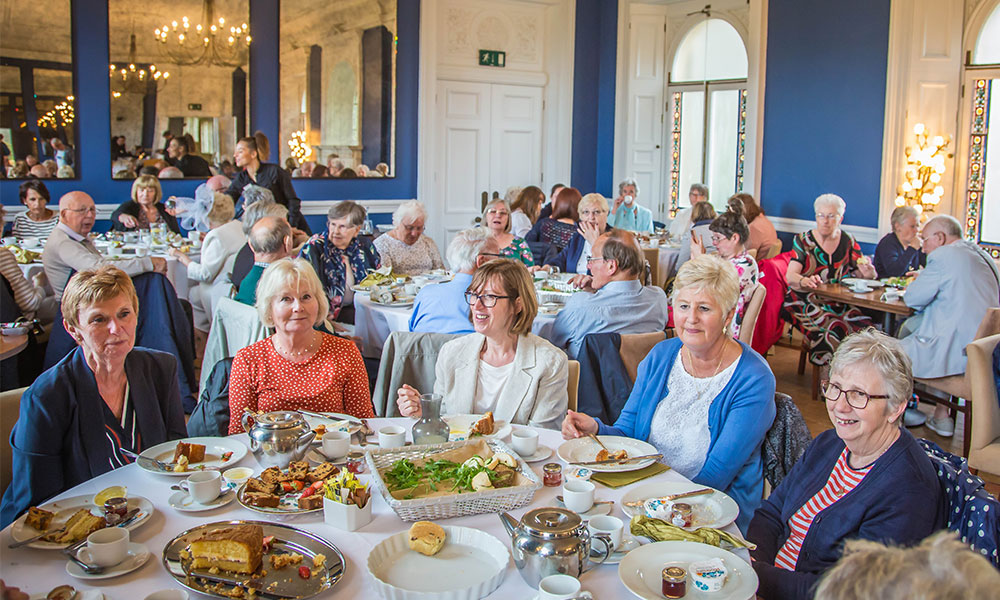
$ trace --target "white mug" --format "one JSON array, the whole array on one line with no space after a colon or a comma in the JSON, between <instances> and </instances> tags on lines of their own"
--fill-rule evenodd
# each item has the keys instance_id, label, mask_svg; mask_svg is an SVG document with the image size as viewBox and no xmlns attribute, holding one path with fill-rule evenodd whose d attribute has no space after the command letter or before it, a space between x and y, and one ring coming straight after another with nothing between
<instances>
[{"instance_id":1,"label":"white mug","mask_svg":"<svg viewBox=\"0 0 1000 600\"><path fill-rule=\"evenodd\" d=\"M190 496L198 503L205 504L214 500L220 495L221 491L220 483L221 477L219 471L215 470L203 471L193 474L180 483L180 487L189 493Z\"/></svg>"},{"instance_id":2,"label":"white mug","mask_svg":"<svg viewBox=\"0 0 1000 600\"><path fill-rule=\"evenodd\" d=\"M119 564L127 557L130 538L128 530L122 527L111 527L96 531L88 536L86 547L82 549L80 559L84 562L103 567L109 567Z\"/></svg>"},{"instance_id":3,"label":"white mug","mask_svg":"<svg viewBox=\"0 0 1000 600\"><path fill-rule=\"evenodd\" d=\"M351 437L349 433L342 431L327 431L322 438L322 453L329 459L337 459L346 456L349 450Z\"/></svg>"},{"instance_id":4,"label":"white mug","mask_svg":"<svg viewBox=\"0 0 1000 600\"><path fill-rule=\"evenodd\" d=\"M404 293L408 296L414 296L419 292L419 287L414 283L408 283L403 286Z\"/></svg>"},{"instance_id":5,"label":"white mug","mask_svg":"<svg viewBox=\"0 0 1000 600\"><path fill-rule=\"evenodd\" d=\"M563 486L563 493L564 503L566 508L577 513L584 513L592 508L594 501L595 484L588 481L577 479L566 480Z\"/></svg>"},{"instance_id":6,"label":"white mug","mask_svg":"<svg viewBox=\"0 0 1000 600\"><path fill-rule=\"evenodd\" d=\"M22 240L22 246L28 248L32 248L37 247L40 243L40 239L37 237L24 237Z\"/></svg>"},{"instance_id":7,"label":"white mug","mask_svg":"<svg viewBox=\"0 0 1000 600\"><path fill-rule=\"evenodd\" d=\"M405 438L406 430L400 426L392 425L379 428L378 435L379 446L382 448L398 448L405 446Z\"/></svg>"},{"instance_id":8,"label":"white mug","mask_svg":"<svg viewBox=\"0 0 1000 600\"><path fill-rule=\"evenodd\" d=\"M201 242L201 236L200 232L196 230L188 231L188 239L192 242Z\"/></svg>"},{"instance_id":9,"label":"white mug","mask_svg":"<svg viewBox=\"0 0 1000 600\"><path fill-rule=\"evenodd\" d=\"M537 451L538 445L538 435L537 431L529 429L517 429L511 433L511 444L514 450L521 456L531 456Z\"/></svg>"},{"instance_id":10,"label":"white mug","mask_svg":"<svg viewBox=\"0 0 1000 600\"><path fill-rule=\"evenodd\" d=\"M253 475L252 469L245 467L235 467L227 470L222 473L223 479L230 488L237 489Z\"/></svg>"},{"instance_id":11,"label":"white mug","mask_svg":"<svg viewBox=\"0 0 1000 600\"><path fill-rule=\"evenodd\" d=\"M137 257L144 257L148 255L151 249L147 246L141 245L135 246L135 253Z\"/></svg>"},{"instance_id":12,"label":"white mug","mask_svg":"<svg viewBox=\"0 0 1000 600\"><path fill-rule=\"evenodd\" d=\"M624 524L622 520L616 517L605 515L600 515L591 518L588 523L588 528L591 535L593 537L599 534L605 534L610 537L612 549L620 547L622 542Z\"/></svg>"},{"instance_id":13,"label":"white mug","mask_svg":"<svg viewBox=\"0 0 1000 600\"><path fill-rule=\"evenodd\" d=\"M561 574L547 576L539 582L539 594L536 600L592 600L592 595L585 591L581 592L581 584L578 579L569 575Z\"/></svg>"}]
</instances>

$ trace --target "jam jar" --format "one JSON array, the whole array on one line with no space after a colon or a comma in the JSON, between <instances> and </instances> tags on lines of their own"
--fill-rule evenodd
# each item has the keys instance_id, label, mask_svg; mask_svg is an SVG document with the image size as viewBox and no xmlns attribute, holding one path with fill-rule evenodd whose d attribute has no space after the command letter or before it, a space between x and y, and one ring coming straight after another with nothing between
<instances>
[{"instance_id":1,"label":"jam jar","mask_svg":"<svg viewBox=\"0 0 1000 600\"><path fill-rule=\"evenodd\" d=\"M352 451L347 454L346 468L351 472L355 474L361 474L364 470L364 454L359 451Z\"/></svg>"},{"instance_id":2,"label":"jam jar","mask_svg":"<svg viewBox=\"0 0 1000 600\"><path fill-rule=\"evenodd\" d=\"M543 468L543 484L548 487L558 487L562 485L562 466L557 463L546 463Z\"/></svg>"},{"instance_id":3,"label":"jam jar","mask_svg":"<svg viewBox=\"0 0 1000 600\"><path fill-rule=\"evenodd\" d=\"M686 582L687 574L685 569L677 566L668 566L663 569L662 574L662 594L669 599L676 599L684 597L686 593Z\"/></svg>"}]
</instances>

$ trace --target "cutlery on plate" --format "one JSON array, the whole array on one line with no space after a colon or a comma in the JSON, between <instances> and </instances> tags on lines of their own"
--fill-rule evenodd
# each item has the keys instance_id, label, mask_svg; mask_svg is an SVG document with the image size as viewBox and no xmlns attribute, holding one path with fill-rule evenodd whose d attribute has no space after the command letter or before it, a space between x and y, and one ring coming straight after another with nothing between
<instances>
[{"instance_id":1,"label":"cutlery on plate","mask_svg":"<svg viewBox=\"0 0 1000 600\"><path fill-rule=\"evenodd\" d=\"M64 527L57 529L43 532L40 534L27 539L9 544L8 548L12 549L20 547L38 540L49 535L63 533L68 528Z\"/></svg>"},{"instance_id":2,"label":"cutlery on plate","mask_svg":"<svg viewBox=\"0 0 1000 600\"><path fill-rule=\"evenodd\" d=\"M120 447L120 451L127 456L132 457L137 463L140 459L144 460L148 460L162 470L167 471L173 471L176 463L166 463L157 459L142 457L138 454L129 450Z\"/></svg>"},{"instance_id":3,"label":"cutlery on plate","mask_svg":"<svg viewBox=\"0 0 1000 600\"><path fill-rule=\"evenodd\" d=\"M704 488L687 492L673 494L654 498L650 498L643 501L631 502L626 502L624 506L635 507L640 507L644 505L647 500L658 500L668 502L682 498L713 493L715 491L711 488Z\"/></svg>"},{"instance_id":4,"label":"cutlery on plate","mask_svg":"<svg viewBox=\"0 0 1000 600\"><path fill-rule=\"evenodd\" d=\"M594 501L593 504L595 506L608 504L606 505L614 505L615 501ZM564 502L563 497L564 496L558 495L556 497L558 501L563 502Z\"/></svg>"},{"instance_id":5,"label":"cutlery on plate","mask_svg":"<svg viewBox=\"0 0 1000 600\"><path fill-rule=\"evenodd\" d=\"M645 455L632 457L628 457L623 459L610 459L599 461L594 461L572 462L568 464L581 466L602 465L623 464L635 461L651 459L657 459L662 458L662 454L658 453L657 454Z\"/></svg>"},{"instance_id":6,"label":"cutlery on plate","mask_svg":"<svg viewBox=\"0 0 1000 600\"><path fill-rule=\"evenodd\" d=\"M125 527L127 526L142 516L138 507L128 510L122 521L115 525L115 527ZM77 551L88 541L86 537L62 549L62 552L68 555L75 556Z\"/></svg>"},{"instance_id":7,"label":"cutlery on plate","mask_svg":"<svg viewBox=\"0 0 1000 600\"><path fill-rule=\"evenodd\" d=\"M611 452L599 439L595 434L591 433L587 435L594 441L604 450L609 454L611 454Z\"/></svg>"},{"instance_id":8,"label":"cutlery on plate","mask_svg":"<svg viewBox=\"0 0 1000 600\"><path fill-rule=\"evenodd\" d=\"M75 563L86 573L90 575L97 575L102 573L105 571L105 567L95 565L91 565L82 561L74 554L65 554L71 561Z\"/></svg>"}]
</instances>

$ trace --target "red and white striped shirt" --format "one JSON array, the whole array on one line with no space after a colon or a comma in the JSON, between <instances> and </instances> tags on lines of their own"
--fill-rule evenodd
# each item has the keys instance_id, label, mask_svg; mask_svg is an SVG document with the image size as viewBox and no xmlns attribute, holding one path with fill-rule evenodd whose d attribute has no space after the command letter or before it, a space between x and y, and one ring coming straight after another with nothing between
<instances>
[{"instance_id":1,"label":"red and white striped shirt","mask_svg":"<svg viewBox=\"0 0 1000 600\"><path fill-rule=\"evenodd\" d=\"M774 562L775 566L794 572L803 542L814 519L819 513L839 500L858 485L871 469L871 465L860 470L852 469L848 463L848 451L846 447L840 455L827 482L822 489L811 498L789 519L790 535L777 554Z\"/></svg>"}]
</instances>

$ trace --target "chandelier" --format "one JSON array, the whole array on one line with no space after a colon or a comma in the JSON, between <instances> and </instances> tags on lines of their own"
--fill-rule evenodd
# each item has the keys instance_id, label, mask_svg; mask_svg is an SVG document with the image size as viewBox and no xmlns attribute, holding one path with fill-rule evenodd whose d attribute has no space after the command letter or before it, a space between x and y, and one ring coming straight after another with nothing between
<instances>
[{"instance_id":1,"label":"chandelier","mask_svg":"<svg viewBox=\"0 0 1000 600\"><path fill-rule=\"evenodd\" d=\"M930 138L924 124L918 122L913 131L916 143L914 147L906 147L905 152L907 163L904 169L904 181L897 189L896 206L910 205L914 207L921 216L921 222L927 218L926 212L934 212L940 203L945 192L942 182L942 176L946 170L945 160L954 157L947 150L952 137L935 136Z\"/></svg>"},{"instance_id":2,"label":"chandelier","mask_svg":"<svg viewBox=\"0 0 1000 600\"><path fill-rule=\"evenodd\" d=\"M244 22L239 26L229 26L226 32L226 21L224 17L216 17L213 0L204 0L202 18L201 22L194 24L184 15L180 22L174 20L169 24L155 30L154 36L162 53L170 62L180 65L214 65L232 67L240 66L247 63L247 48L251 42L248 25Z\"/></svg>"},{"instance_id":3,"label":"chandelier","mask_svg":"<svg viewBox=\"0 0 1000 600\"><path fill-rule=\"evenodd\" d=\"M299 131L292 132L291 137L288 141L291 151L291 155L299 161L301 162L309 159L312 154L312 149L306 142L306 131L299 130Z\"/></svg>"},{"instance_id":4,"label":"chandelier","mask_svg":"<svg viewBox=\"0 0 1000 600\"><path fill-rule=\"evenodd\" d=\"M61 101L43 115L36 120L39 127L45 127L55 129L61 126L67 126L73 123L75 119L75 113L73 105L74 96L67 96L65 101Z\"/></svg>"},{"instance_id":5,"label":"chandelier","mask_svg":"<svg viewBox=\"0 0 1000 600\"><path fill-rule=\"evenodd\" d=\"M154 86L157 91L165 84L170 75L169 72L158 70L154 64L150 64L147 68L137 64L137 44L136 35L132 33L130 39L130 47L127 65L123 64L117 65L113 62L109 66L109 75L112 85L112 97L119 98L123 92L145 94L150 90L150 86Z\"/></svg>"}]
</instances>

